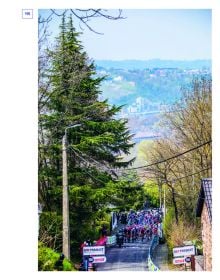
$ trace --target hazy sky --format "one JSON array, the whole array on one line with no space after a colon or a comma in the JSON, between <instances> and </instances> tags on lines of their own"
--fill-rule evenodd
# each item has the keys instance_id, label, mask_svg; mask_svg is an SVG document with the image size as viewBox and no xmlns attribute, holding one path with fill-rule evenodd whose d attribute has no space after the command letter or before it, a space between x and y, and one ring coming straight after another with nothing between
<instances>
[{"instance_id":1,"label":"hazy sky","mask_svg":"<svg viewBox=\"0 0 220 280\"><path fill-rule=\"evenodd\" d=\"M190 9L174 10L159 10L141 9L137 10L131 9L125 9L122 14L126 19L114 21L107 20L102 18L92 19L90 24L96 31L105 33L102 35L98 35L91 32L85 27L83 33L80 38L85 49L89 56L94 59L109 59L113 60L132 59L138 59L142 60L155 58L166 59L178 59L182 60L201 59L211 59L211 10L194 10ZM55 17L51 26L52 30L56 30L60 21L60 17ZM79 24L75 19L75 27L79 30ZM111 10L111 13L117 14L115 10Z\"/></svg>"}]
</instances>

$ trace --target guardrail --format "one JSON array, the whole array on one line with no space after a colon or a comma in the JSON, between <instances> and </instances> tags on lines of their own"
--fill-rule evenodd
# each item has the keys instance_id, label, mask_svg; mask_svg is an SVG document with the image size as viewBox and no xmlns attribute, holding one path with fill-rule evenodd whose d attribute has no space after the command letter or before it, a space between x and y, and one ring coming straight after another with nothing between
<instances>
[{"instance_id":1,"label":"guardrail","mask_svg":"<svg viewBox=\"0 0 220 280\"><path fill-rule=\"evenodd\" d=\"M153 263L152 258L152 254L154 250L159 243L159 237L158 235L154 235L152 239L151 244L149 250L148 258L147 263L149 271L160 271L160 269Z\"/></svg>"}]
</instances>

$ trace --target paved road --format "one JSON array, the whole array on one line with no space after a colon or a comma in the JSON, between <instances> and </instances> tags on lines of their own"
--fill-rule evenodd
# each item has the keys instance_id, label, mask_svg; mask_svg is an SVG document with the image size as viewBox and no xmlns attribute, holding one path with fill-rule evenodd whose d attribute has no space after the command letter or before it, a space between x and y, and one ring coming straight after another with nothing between
<instances>
[{"instance_id":1,"label":"paved road","mask_svg":"<svg viewBox=\"0 0 220 280\"><path fill-rule=\"evenodd\" d=\"M103 263L97 264L97 271L147 271L147 264L148 250L150 245L150 241L146 242L136 241L138 242L132 243L123 243L125 244L121 248L117 247L109 248L106 251L106 255L107 259L106 263Z\"/></svg>"},{"instance_id":2,"label":"paved road","mask_svg":"<svg viewBox=\"0 0 220 280\"><path fill-rule=\"evenodd\" d=\"M159 244L155 249L154 254L153 252L153 257L152 259L155 265L162 271L168 271L168 248L166 243L164 244Z\"/></svg>"}]
</instances>

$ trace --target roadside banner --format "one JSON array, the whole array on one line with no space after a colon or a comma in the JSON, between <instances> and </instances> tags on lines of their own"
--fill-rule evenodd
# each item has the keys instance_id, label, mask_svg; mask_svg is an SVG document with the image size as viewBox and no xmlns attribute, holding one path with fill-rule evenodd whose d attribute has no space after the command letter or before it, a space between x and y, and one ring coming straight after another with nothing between
<instances>
[{"instance_id":1,"label":"roadside banner","mask_svg":"<svg viewBox=\"0 0 220 280\"><path fill-rule=\"evenodd\" d=\"M93 256L93 263L102 263L106 262L106 256Z\"/></svg>"},{"instance_id":2,"label":"roadside banner","mask_svg":"<svg viewBox=\"0 0 220 280\"><path fill-rule=\"evenodd\" d=\"M88 255L86 256L95 255L105 255L105 246L86 246L84 247L83 248L83 254L84 256Z\"/></svg>"},{"instance_id":3,"label":"roadside banner","mask_svg":"<svg viewBox=\"0 0 220 280\"><path fill-rule=\"evenodd\" d=\"M176 257L182 257L184 256L195 255L195 247L194 245L190 245L190 246L177 247L173 248L173 256Z\"/></svg>"},{"instance_id":4,"label":"roadside banner","mask_svg":"<svg viewBox=\"0 0 220 280\"><path fill-rule=\"evenodd\" d=\"M173 263L174 265L185 264L185 257L178 257L173 259Z\"/></svg>"}]
</instances>

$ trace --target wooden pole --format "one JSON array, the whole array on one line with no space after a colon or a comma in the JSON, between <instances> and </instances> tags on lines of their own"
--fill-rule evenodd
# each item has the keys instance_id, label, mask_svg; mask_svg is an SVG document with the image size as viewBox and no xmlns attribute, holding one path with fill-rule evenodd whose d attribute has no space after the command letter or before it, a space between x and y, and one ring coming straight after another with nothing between
<instances>
[{"instance_id":1,"label":"wooden pole","mask_svg":"<svg viewBox=\"0 0 220 280\"><path fill-rule=\"evenodd\" d=\"M67 165L67 159L66 136L66 132L62 140L62 148L63 168L63 252L64 256L68 259L70 259L70 241L69 222L69 203L68 184Z\"/></svg>"}]
</instances>

